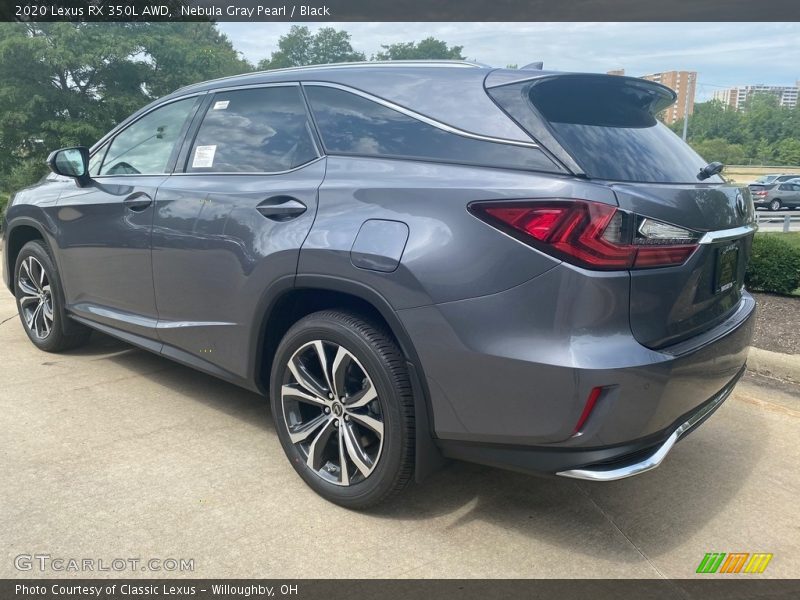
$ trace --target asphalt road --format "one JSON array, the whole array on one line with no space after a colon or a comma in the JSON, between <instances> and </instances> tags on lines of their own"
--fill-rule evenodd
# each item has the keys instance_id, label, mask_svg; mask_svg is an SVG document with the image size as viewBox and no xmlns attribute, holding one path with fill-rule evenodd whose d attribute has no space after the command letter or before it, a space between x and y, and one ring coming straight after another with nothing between
<instances>
[{"instance_id":1,"label":"asphalt road","mask_svg":"<svg viewBox=\"0 0 800 600\"><path fill-rule=\"evenodd\" d=\"M37 351L24 335L11 295L2 287L0 299L0 577L43 576L35 570L19 572L13 564L17 555L43 553L52 557L103 560L107 566L115 558L195 559L193 573L107 572L107 576L300 577L691 577L706 552L773 552L765 577L796 577L800 569L800 392L795 389L748 377L707 423L679 444L660 468L637 478L605 484L539 478L456 462L383 508L367 513L350 512L324 502L304 485L284 458L263 398L96 333L88 347L58 356ZM48 571L43 575L57 577L82 574Z\"/></svg>"}]
</instances>

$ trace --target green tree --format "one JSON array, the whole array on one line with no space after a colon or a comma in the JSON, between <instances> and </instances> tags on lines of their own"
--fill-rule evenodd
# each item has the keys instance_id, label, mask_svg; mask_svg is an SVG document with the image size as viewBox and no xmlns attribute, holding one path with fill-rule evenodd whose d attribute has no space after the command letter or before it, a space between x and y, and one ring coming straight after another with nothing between
<instances>
[{"instance_id":1,"label":"green tree","mask_svg":"<svg viewBox=\"0 0 800 600\"><path fill-rule=\"evenodd\" d=\"M234 74L251 69L250 65L241 59L213 23L171 24L138 23L0 23L0 105L5 108L0 113L0 209L11 191L32 183L45 173L44 159L51 149L70 145L91 145L114 125L147 102L186 84L205 79Z\"/></svg>"},{"instance_id":2,"label":"green tree","mask_svg":"<svg viewBox=\"0 0 800 600\"><path fill-rule=\"evenodd\" d=\"M785 138L775 144L775 149L777 160L780 164L787 165L800 165L800 139L794 138Z\"/></svg>"},{"instance_id":3,"label":"green tree","mask_svg":"<svg viewBox=\"0 0 800 600\"><path fill-rule=\"evenodd\" d=\"M278 50L272 53L269 59L264 59L257 65L261 70L320 64L343 62L355 62L367 60L362 52L355 51L350 42L350 34L343 30L337 30L331 27L324 27L312 34L308 27L293 25L288 33L280 37L278 41Z\"/></svg>"},{"instance_id":4,"label":"green tree","mask_svg":"<svg viewBox=\"0 0 800 600\"><path fill-rule=\"evenodd\" d=\"M428 37L418 42L407 42L388 45L382 45L383 51L377 53L373 58L375 60L423 60L427 59L452 60L463 60L464 56L462 54L463 46L456 46L448 47L447 43L432 37Z\"/></svg>"},{"instance_id":5,"label":"green tree","mask_svg":"<svg viewBox=\"0 0 800 600\"><path fill-rule=\"evenodd\" d=\"M734 144L720 138L713 138L690 142L696 152L709 162L718 161L724 164L741 164L745 161L746 155L744 147L739 144Z\"/></svg>"}]
</instances>

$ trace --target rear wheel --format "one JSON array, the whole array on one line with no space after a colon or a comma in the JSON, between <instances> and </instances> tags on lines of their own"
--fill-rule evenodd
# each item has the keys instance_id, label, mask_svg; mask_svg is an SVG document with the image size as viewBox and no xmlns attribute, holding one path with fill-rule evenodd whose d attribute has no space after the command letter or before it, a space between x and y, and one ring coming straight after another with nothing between
<instances>
[{"instance_id":1,"label":"rear wheel","mask_svg":"<svg viewBox=\"0 0 800 600\"><path fill-rule=\"evenodd\" d=\"M379 503L406 486L412 475L414 438L413 398L403 356L391 336L381 327L355 314L343 311L322 311L303 318L288 331L276 352L271 377L271 404L277 431L283 448L294 468L309 486L326 499L349 508L363 508Z\"/></svg>"},{"instance_id":2,"label":"rear wheel","mask_svg":"<svg viewBox=\"0 0 800 600\"><path fill-rule=\"evenodd\" d=\"M770 202L769 207L770 211L777 211L781 209L782 205L781 200L779 199L774 199Z\"/></svg>"},{"instance_id":3,"label":"rear wheel","mask_svg":"<svg viewBox=\"0 0 800 600\"><path fill-rule=\"evenodd\" d=\"M17 258L14 273L14 288L18 311L23 326L29 338L36 347L46 352L59 352L73 348L87 342L92 330L76 323L69 323L69 333L65 333L66 316L64 310L63 291L55 265L43 241L33 240L24 245Z\"/></svg>"}]
</instances>

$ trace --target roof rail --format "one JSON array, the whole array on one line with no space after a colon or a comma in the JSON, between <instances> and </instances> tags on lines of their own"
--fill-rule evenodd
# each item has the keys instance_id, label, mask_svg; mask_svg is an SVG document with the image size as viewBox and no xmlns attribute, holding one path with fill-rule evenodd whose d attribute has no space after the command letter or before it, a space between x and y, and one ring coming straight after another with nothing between
<instances>
[{"instance_id":1,"label":"roof rail","mask_svg":"<svg viewBox=\"0 0 800 600\"><path fill-rule=\"evenodd\" d=\"M401 60L348 62L308 65L255 71L203 81L178 88L174 93L185 90L201 83L208 83L228 80L250 75L293 72L293 71L314 70L333 68L395 67L406 67L410 66L423 67L438 67L447 66L460 67L487 68L491 65L465 60L447 60L434 59L430 60Z\"/></svg>"}]
</instances>

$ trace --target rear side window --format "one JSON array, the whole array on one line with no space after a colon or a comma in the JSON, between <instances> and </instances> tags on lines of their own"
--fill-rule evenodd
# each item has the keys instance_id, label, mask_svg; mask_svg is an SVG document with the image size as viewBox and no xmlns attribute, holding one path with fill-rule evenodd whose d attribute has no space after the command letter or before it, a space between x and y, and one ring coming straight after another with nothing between
<instances>
[{"instance_id":1,"label":"rear side window","mask_svg":"<svg viewBox=\"0 0 800 600\"><path fill-rule=\"evenodd\" d=\"M186 168L186 172L283 172L300 166L318 157L311 136L306 110L298 86L281 86L238 90L215 94L195 138Z\"/></svg>"},{"instance_id":2,"label":"rear side window","mask_svg":"<svg viewBox=\"0 0 800 600\"><path fill-rule=\"evenodd\" d=\"M518 84L520 92L515 101L519 106L505 107L513 114L523 110L535 113L549 127L557 141L591 178L639 182L698 183L697 173L708 163L657 119L656 115L674 102L672 94L659 85L650 82L620 77L587 75L554 77ZM717 183L723 180L714 175L703 183Z\"/></svg>"},{"instance_id":3,"label":"rear side window","mask_svg":"<svg viewBox=\"0 0 800 600\"><path fill-rule=\"evenodd\" d=\"M313 85L304 87L327 153L336 154L417 159L531 170L558 171L558 167L538 149L476 139L449 132L363 97L340 89Z\"/></svg>"}]
</instances>

